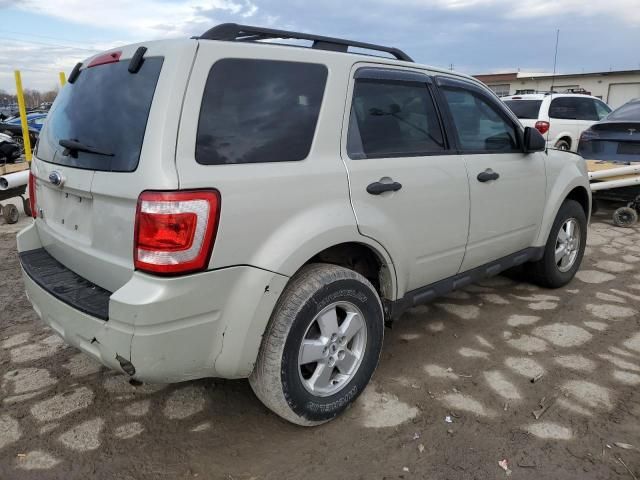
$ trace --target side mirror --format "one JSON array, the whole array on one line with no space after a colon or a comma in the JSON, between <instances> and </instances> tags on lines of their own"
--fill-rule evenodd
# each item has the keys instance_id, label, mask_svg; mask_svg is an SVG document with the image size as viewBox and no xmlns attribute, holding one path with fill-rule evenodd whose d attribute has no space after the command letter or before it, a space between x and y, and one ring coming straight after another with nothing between
<instances>
[{"instance_id":1,"label":"side mirror","mask_svg":"<svg viewBox=\"0 0 640 480\"><path fill-rule=\"evenodd\" d=\"M537 129L530 127L525 127L524 134L524 143L523 147L524 153L530 153L534 152L543 151L546 149L546 141L542 135Z\"/></svg>"}]
</instances>

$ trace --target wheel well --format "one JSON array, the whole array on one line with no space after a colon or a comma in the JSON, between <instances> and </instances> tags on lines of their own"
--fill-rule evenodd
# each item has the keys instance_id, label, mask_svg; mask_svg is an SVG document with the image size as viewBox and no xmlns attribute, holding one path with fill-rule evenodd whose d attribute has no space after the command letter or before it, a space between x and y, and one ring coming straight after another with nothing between
<instances>
[{"instance_id":1,"label":"wheel well","mask_svg":"<svg viewBox=\"0 0 640 480\"><path fill-rule=\"evenodd\" d=\"M379 294L381 298L391 298L392 283L390 279L390 270L387 268L383 268L384 262L377 253L370 247L361 243L351 242L336 245L328 248L320 252L307 261L305 265L311 263L327 263L341 266L355 271L359 273L369 280Z\"/></svg>"},{"instance_id":2,"label":"wheel well","mask_svg":"<svg viewBox=\"0 0 640 480\"><path fill-rule=\"evenodd\" d=\"M577 201L582 207L588 219L590 210L590 205L589 196L585 188L581 187L576 187L567 195L566 199L571 199Z\"/></svg>"},{"instance_id":3,"label":"wheel well","mask_svg":"<svg viewBox=\"0 0 640 480\"><path fill-rule=\"evenodd\" d=\"M566 141L569 146L570 149L572 145L572 140L571 138L567 136L562 136L556 143L556 144L561 141Z\"/></svg>"}]
</instances>

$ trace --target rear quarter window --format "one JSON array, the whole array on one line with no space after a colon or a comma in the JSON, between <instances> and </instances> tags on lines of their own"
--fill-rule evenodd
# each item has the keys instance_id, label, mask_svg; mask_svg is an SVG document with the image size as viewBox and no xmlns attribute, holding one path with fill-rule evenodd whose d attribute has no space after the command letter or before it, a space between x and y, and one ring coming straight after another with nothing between
<instances>
[{"instance_id":1,"label":"rear quarter window","mask_svg":"<svg viewBox=\"0 0 640 480\"><path fill-rule=\"evenodd\" d=\"M314 136L327 78L327 67L318 64L266 60L241 59L223 59L213 65L208 75L203 96L197 132L195 158L198 163L210 165L294 161L300 161L308 156Z\"/></svg>"}]
</instances>

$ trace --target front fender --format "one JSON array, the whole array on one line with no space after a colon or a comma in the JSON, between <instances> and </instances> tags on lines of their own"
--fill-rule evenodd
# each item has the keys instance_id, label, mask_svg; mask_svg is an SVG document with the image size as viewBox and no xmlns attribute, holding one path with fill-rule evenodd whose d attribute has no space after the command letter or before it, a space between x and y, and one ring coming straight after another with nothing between
<instances>
[{"instance_id":1,"label":"front fender","mask_svg":"<svg viewBox=\"0 0 640 480\"><path fill-rule=\"evenodd\" d=\"M584 188L591 200L591 192L589 184L587 167L583 158L576 154L555 150L548 150L546 160L547 184L547 200L539 233L534 246L544 246L561 205L572 191L577 188ZM589 218L590 210L586 216Z\"/></svg>"}]
</instances>

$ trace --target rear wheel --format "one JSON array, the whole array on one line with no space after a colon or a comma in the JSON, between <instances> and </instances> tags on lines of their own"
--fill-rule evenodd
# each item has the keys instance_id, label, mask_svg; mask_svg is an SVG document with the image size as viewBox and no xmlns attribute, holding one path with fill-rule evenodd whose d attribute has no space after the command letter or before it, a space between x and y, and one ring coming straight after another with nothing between
<instances>
[{"instance_id":1,"label":"rear wheel","mask_svg":"<svg viewBox=\"0 0 640 480\"><path fill-rule=\"evenodd\" d=\"M568 141L563 139L561 140L560 140L555 144L555 148L559 149L560 150L566 151L570 150L570 145Z\"/></svg>"},{"instance_id":2,"label":"rear wheel","mask_svg":"<svg viewBox=\"0 0 640 480\"><path fill-rule=\"evenodd\" d=\"M374 288L369 281L356 272L339 266L324 264L313 264L305 267L293 277L276 305L264 338L255 368L249 380L254 391L260 400L275 413L293 423L305 426L317 425L333 419L347 408L366 387L377 365L382 345L384 325L382 305Z\"/></svg>"},{"instance_id":3,"label":"rear wheel","mask_svg":"<svg viewBox=\"0 0 640 480\"><path fill-rule=\"evenodd\" d=\"M580 204L573 200L565 200L558 212L546 243L543 256L540 260L529 265L528 271L534 282L549 288L558 288L564 286L572 280L580 266L586 245L587 231L587 222L585 213Z\"/></svg>"}]
</instances>

